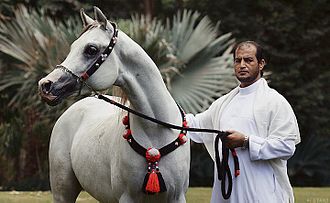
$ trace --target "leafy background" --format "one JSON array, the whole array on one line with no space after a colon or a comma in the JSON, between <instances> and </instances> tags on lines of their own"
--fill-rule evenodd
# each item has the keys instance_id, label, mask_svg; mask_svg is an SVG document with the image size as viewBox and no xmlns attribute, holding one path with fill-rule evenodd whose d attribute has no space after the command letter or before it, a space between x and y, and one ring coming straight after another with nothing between
<instances>
[{"instance_id":1,"label":"leafy background","mask_svg":"<svg viewBox=\"0 0 330 203\"><path fill-rule=\"evenodd\" d=\"M328 81L330 74L329 63L329 17L330 5L326 0L260 1L228 0L217 1L207 0L200 1L194 0L129 0L94 1L60 0L37 0L33 1L21 0L1 0L0 9L0 148L0 190L26 190L49 189L48 176L48 145L51 128L58 117L69 105L81 97L73 97L55 108L50 108L40 101L36 89L37 81L48 72L66 56L70 44L81 32L81 23L78 17L79 9L84 8L92 16L92 5L98 6L127 33L142 46L157 64L172 95L189 112L201 112L215 99L237 84L231 69L231 48L234 42L250 39L258 41L264 46L268 54L267 77L271 85L287 98L292 105L297 116L302 136L302 143L298 145L295 155L288 161L288 169L291 181L295 186L321 186L330 185L329 104L329 88ZM212 163L202 145L193 144L192 149L191 186L206 186L212 184L213 170Z\"/></svg>"}]
</instances>

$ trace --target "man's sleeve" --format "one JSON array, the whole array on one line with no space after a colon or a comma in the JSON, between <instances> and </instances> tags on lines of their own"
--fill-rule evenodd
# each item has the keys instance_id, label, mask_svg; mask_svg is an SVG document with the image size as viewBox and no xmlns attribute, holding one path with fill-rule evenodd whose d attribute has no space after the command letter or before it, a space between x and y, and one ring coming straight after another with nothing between
<instances>
[{"instance_id":1,"label":"man's sleeve","mask_svg":"<svg viewBox=\"0 0 330 203\"><path fill-rule=\"evenodd\" d=\"M201 128L199 124L199 122L196 117L192 114L187 114L186 116L187 122L189 127L194 128ZM189 138L195 142L199 143L203 143L202 134L203 133L198 132L194 132L188 131L187 134Z\"/></svg>"},{"instance_id":2,"label":"man's sleeve","mask_svg":"<svg viewBox=\"0 0 330 203\"><path fill-rule=\"evenodd\" d=\"M216 102L214 102L207 110L194 116L193 114L187 114L186 116L187 122L189 127L194 128L201 128L214 129L214 128L212 120L213 114L216 113ZM209 137L213 135L212 133L193 132L189 131L188 130L187 136L195 142L200 143L205 143L205 136Z\"/></svg>"},{"instance_id":3,"label":"man's sleeve","mask_svg":"<svg viewBox=\"0 0 330 203\"><path fill-rule=\"evenodd\" d=\"M250 156L251 160L266 160L278 158L286 160L290 158L294 153L295 149L295 145L300 142L300 135L296 118L292 109L289 103L284 99L277 105L276 104L275 110L271 111L270 116L270 122L267 124L268 128L268 136L263 137L251 135L249 138L249 148Z\"/></svg>"}]
</instances>

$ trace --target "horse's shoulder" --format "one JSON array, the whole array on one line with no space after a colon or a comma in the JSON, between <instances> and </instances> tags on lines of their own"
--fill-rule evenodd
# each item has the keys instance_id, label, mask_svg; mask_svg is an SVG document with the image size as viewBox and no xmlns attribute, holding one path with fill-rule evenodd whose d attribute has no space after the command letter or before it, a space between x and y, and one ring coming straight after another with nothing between
<instances>
[{"instance_id":1,"label":"horse's shoulder","mask_svg":"<svg viewBox=\"0 0 330 203\"><path fill-rule=\"evenodd\" d=\"M88 113L92 111L103 112L114 112L117 108L117 107L95 97L86 97L76 102L72 105L65 111L63 115L66 114L81 114ZM113 100L118 101L120 100L120 98L112 96L106 96L109 98Z\"/></svg>"},{"instance_id":2,"label":"horse's shoulder","mask_svg":"<svg viewBox=\"0 0 330 203\"><path fill-rule=\"evenodd\" d=\"M119 109L115 106L108 103L95 97L86 97L76 102L69 107L60 117L57 121L55 127L70 124L76 123L76 124L80 123L81 124L89 120L100 121L110 117L115 117L113 116L120 114ZM106 96L116 101L120 101L120 98L111 96Z\"/></svg>"},{"instance_id":3,"label":"horse's shoulder","mask_svg":"<svg viewBox=\"0 0 330 203\"><path fill-rule=\"evenodd\" d=\"M61 138L63 136L75 137L77 132L84 132L92 128L98 129L102 130L102 129L106 130L110 127L113 131L118 124L119 119L123 113L119 108L95 97L86 97L76 102L67 109L60 117L56 122L53 129L52 135L53 139L57 138ZM113 100L120 101L120 98L115 97L111 96L106 96Z\"/></svg>"}]
</instances>

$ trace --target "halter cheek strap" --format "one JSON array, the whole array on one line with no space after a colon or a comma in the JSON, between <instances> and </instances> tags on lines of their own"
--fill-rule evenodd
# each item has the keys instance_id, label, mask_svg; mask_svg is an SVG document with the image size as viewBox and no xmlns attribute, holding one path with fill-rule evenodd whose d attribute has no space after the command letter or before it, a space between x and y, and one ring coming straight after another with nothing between
<instances>
[{"instance_id":1,"label":"halter cheek strap","mask_svg":"<svg viewBox=\"0 0 330 203\"><path fill-rule=\"evenodd\" d=\"M101 65L111 53L117 41L118 37L118 31L117 26L114 22L110 22L113 27L114 32L109 44L108 45L102 53L95 59L93 63L89 65L85 72L84 72L79 76L71 71L71 70L62 65L56 65L57 70L58 69L62 69L64 71L69 73L75 77L82 81L85 81L98 70Z\"/></svg>"},{"instance_id":2,"label":"halter cheek strap","mask_svg":"<svg viewBox=\"0 0 330 203\"><path fill-rule=\"evenodd\" d=\"M85 72L80 75L81 79L85 81L86 80L93 74L98 70L101 65L111 53L117 41L118 35L118 31L117 27L115 23L111 22L112 27L113 25L114 31L113 36L109 44L105 49L98 57L88 68Z\"/></svg>"}]
</instances>

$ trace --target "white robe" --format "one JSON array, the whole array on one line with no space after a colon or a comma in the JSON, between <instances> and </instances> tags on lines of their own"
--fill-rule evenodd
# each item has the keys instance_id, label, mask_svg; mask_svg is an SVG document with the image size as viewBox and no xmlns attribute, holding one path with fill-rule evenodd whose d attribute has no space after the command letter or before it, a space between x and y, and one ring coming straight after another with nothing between
<instances>
[{"instance_id":1,"label":"white robe","mask_svg":"<svg viewBox=\"0 0 330 203\"><path fill-rule=\"evenodd\" d=\"M279 185L277 193L283 193L284 202L293 202L293 192L287 175L286 160L292 156L295 149L294 145L300 142L299 130L295 116L291 107L284 97L269 87L264 79L260 79L257 83L252 85L257 85L256 92L253 99L252 112L252 118L255 125L254 134L250 134L249 148L248 151L239 151L238 155L241 162L245 164L248 160L255 163L260 162L265 162L263 167L256 169L262 171L270 165L270 169L265 171L274 174L274 186ZM209 128L221 130L228 127L228 123L221 123L222 117L228 105L239 92L239 86L229 93L214 102L209 109L195 117L191 115L187 116L189 127ZM189 133L189 135L194 142L204 143L212 159L214 160L214 141L215 135L207 133ZM269 195L269 193L261 194L248 194L254 190L245 190L246 194L231 194L234 195L245 195L245 200L234 197L232 202L258 202L258 195L261 202L265 199L259 195ZM212 197L212 201L217 201L219 197L215 197L216 193L221 196L219 181L214 181L214 192ZM234 187L241 183L240 187L254 187L253 183L248 185L245 185L255 179L246 180L244 183L238 181ZM242 175L248 175L244 173L252 171L242 171ZM268 184L269 177L264 182ZM218 202L223 202L221 197ZM253 192L258 192L258 189ZM243 168L240 170L247 170Z\"/></svg>"}]
</instances>

